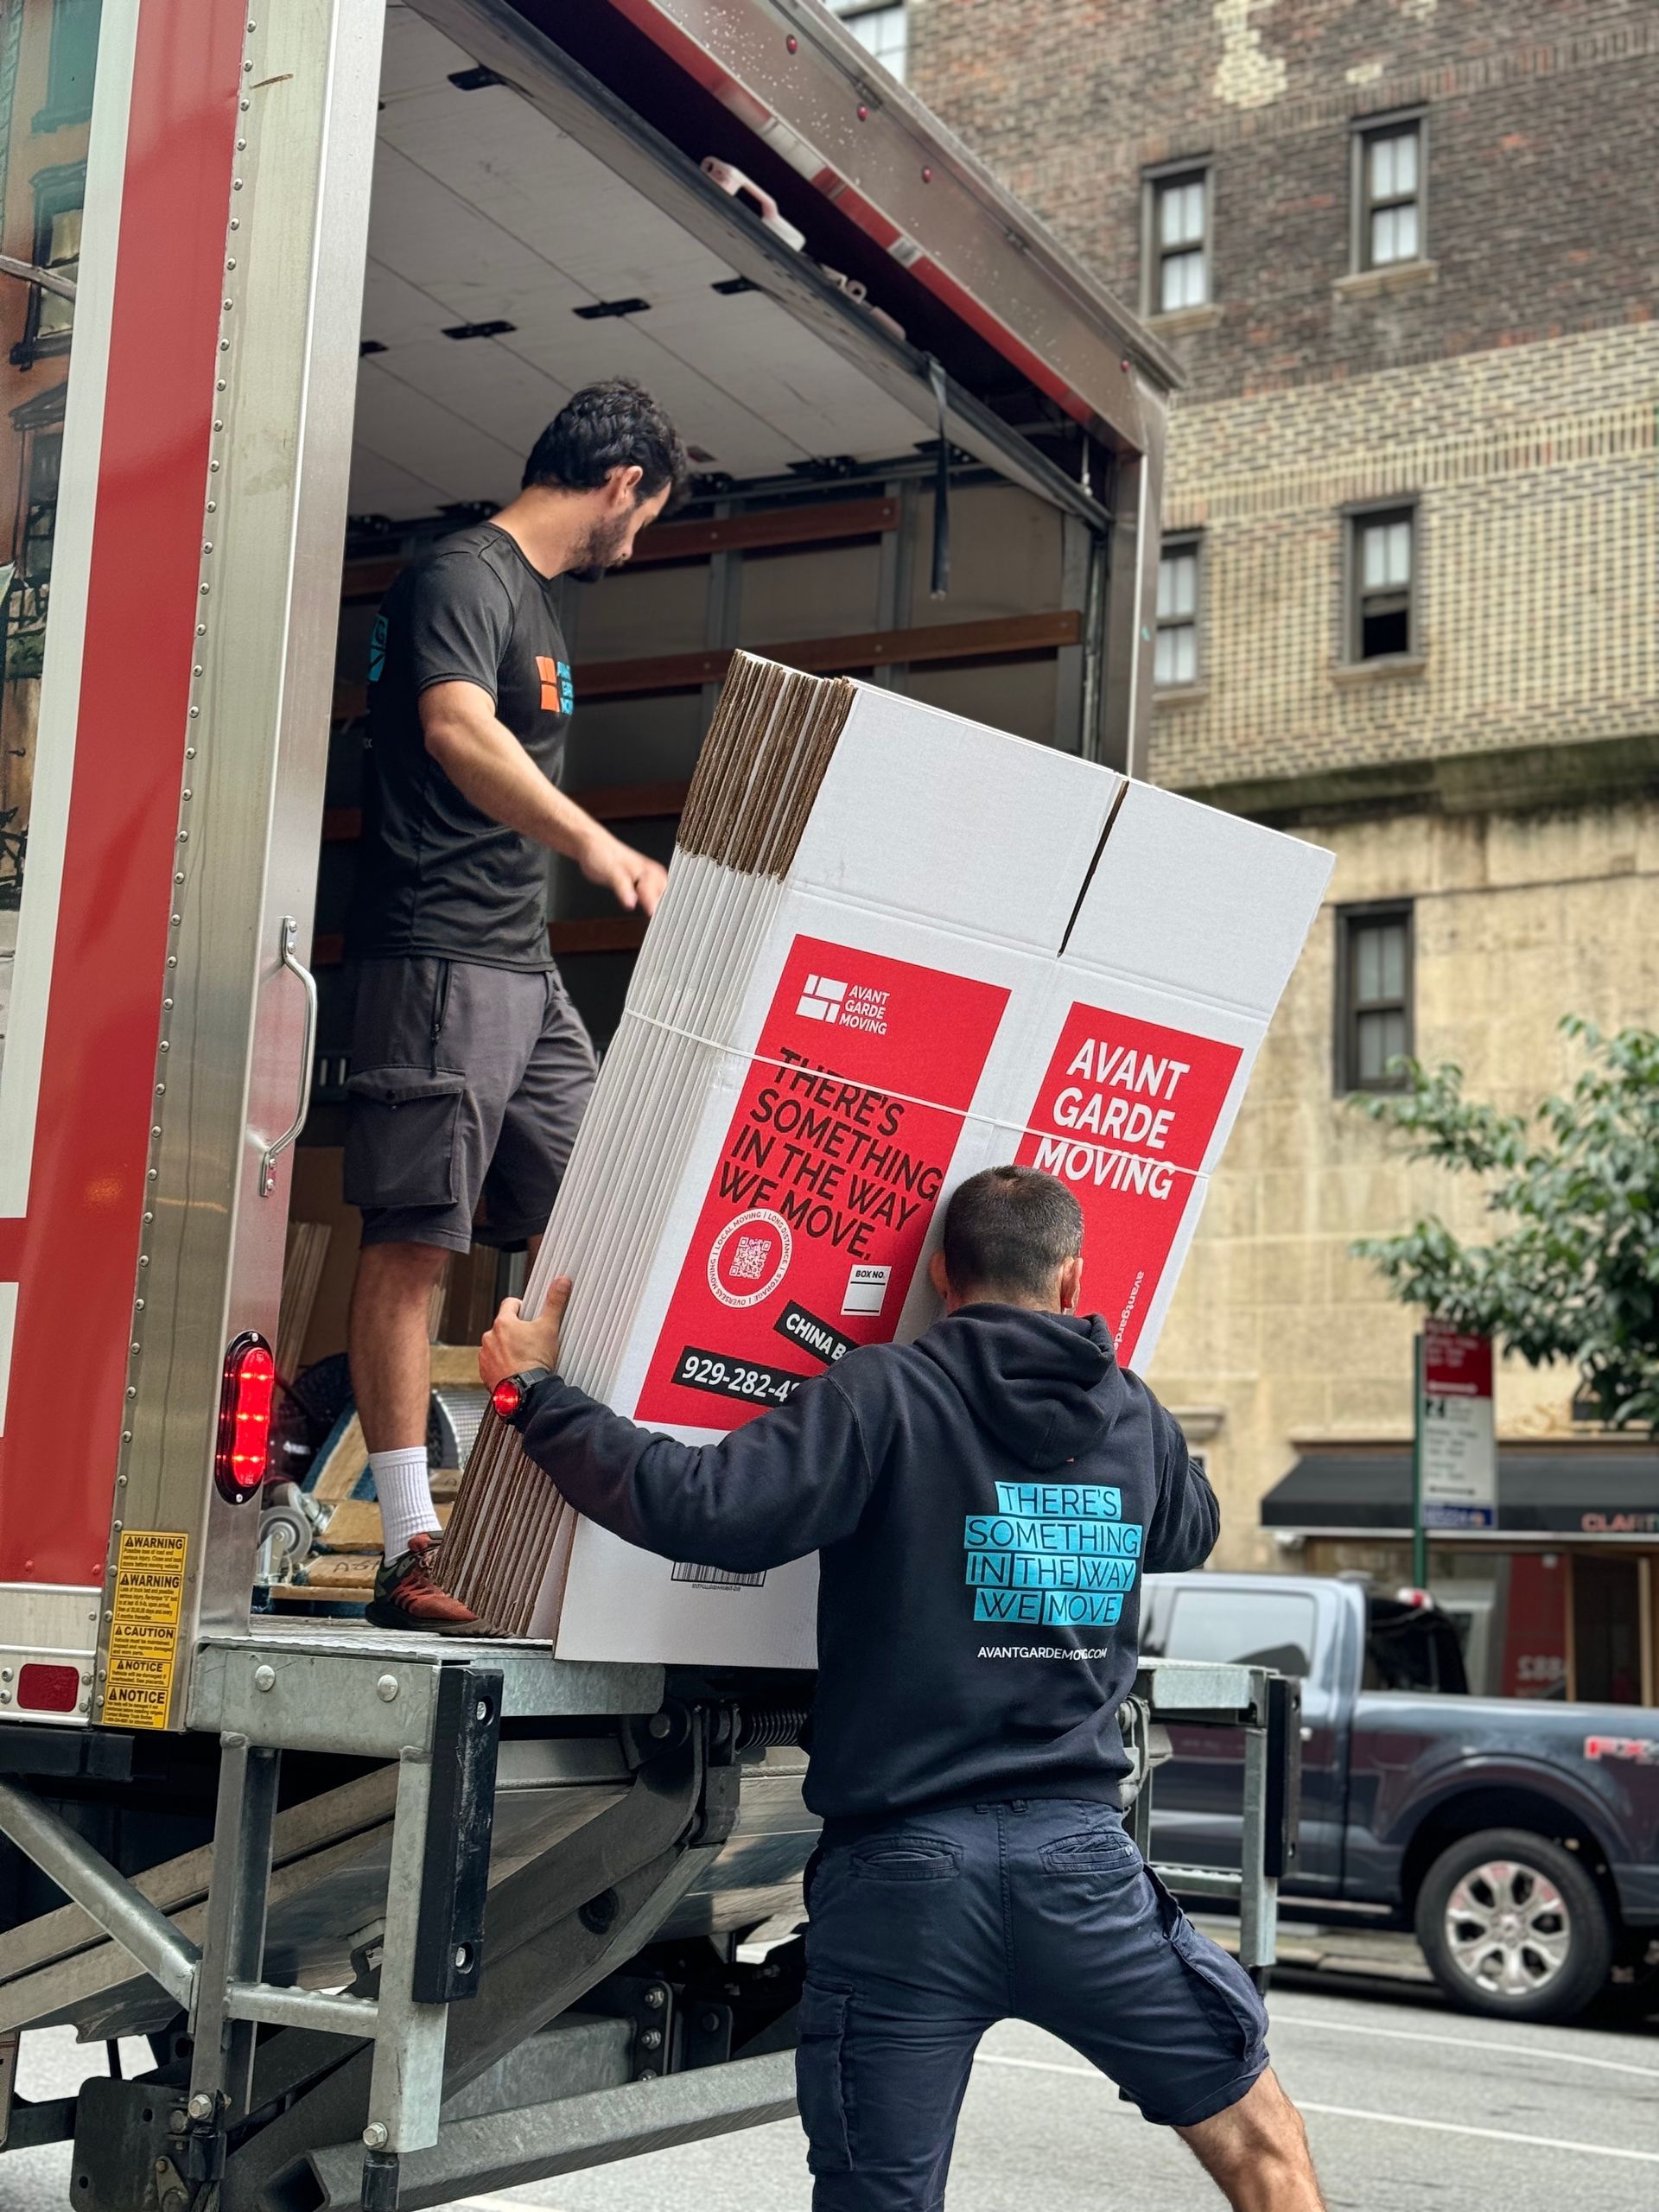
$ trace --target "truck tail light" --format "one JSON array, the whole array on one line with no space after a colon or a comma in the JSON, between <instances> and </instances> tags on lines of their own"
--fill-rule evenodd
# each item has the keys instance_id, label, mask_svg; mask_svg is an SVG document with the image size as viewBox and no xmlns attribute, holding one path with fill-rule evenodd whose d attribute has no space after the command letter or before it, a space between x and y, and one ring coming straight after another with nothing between
<instances>
[{"instance_id":1,"label":"truck tail light","mask_svg":"<svg viewBox=\"0 0 1659 2212\"><path fill-rule=\"evenodd\" d=\"M235 1338L227 1353L224 1367L214 1479L220 1495L232 1503L243 1503L259 1491L266 1470L276 1377L275 1362L270 1344L257 1332L247 1332Z\"/></svg>"},{"instance_id":2,"label":"truck tail light","mask_svg":"<svg viewBox=\"0 0 1659 2212\"><path fill-rule=\"evenodd\" d=\"M23 1665L18 1673L17 1703L21 1709L63 1713L74 1712L81 1690L80 1675L77 1667L33 1662Z\"/></svg>"}]
</instances>

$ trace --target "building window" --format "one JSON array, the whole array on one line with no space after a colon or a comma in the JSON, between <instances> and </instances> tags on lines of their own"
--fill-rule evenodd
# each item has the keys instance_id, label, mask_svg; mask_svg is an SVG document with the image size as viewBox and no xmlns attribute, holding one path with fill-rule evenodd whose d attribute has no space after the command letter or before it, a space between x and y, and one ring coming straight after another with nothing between
<instances>
[{"instance_id":1,"label":"building window","mask_svg":"<svg viewBox=\"0 0 1659 2212\"><path fill-rule=\"evenodd\" d=\"M1363 271L1419 261L1424 257L1423 138L1421 118L1409 118L1359 129L1355 135L1355 266Z\"/></svg>"},{"instance_id":2,"label":"building window","mask_svg":"<svg viewBox=\"0 0 1659 2212\"><path fill-rule=\"evenodd\" d=\"M1416 518L1414 508L1397 507L1359 512L1349 516L1347 659L1357 663L1413 656L1417 650L1416 594Z\"/></svg>"},{"instance_id":3,"label":"building window","mask_svg":"<svg viewBox=\"0 0 1659 2212\"><path fill-rule=\"evenodd\" d=\"M1208 304L1211 296L1209 276L1209 175L1205 168L1190 168L1154 175L1147 180L1144 265L1147 271L1146 307L1150 315L1167 314Z\"/></svg>"},{"instance_id":4,"label":"building window","mask_svg":"<svg viewBox=\"0 0 1659 2212\"><path fill-rule=\"evenodd\" d=\"M78 277L86 172L84 162L40 170L33 180L35 196L35 259L37 265L55 270L72 279ZM67 351L73 331L74 301L37 286L31 289L24 337L11 351L13 362L27 368L39 354Z\"/></svg>"},{"instance_id":5,"label":"building window","mask_svg":"<svg viewBox=\"0 0 1659 2212\"><path fill-rule=\"evenodd\" d=\"M1198 634L1201 556L1200 541L1196 536L1165 538L1160 553L1158 576L1154 680L1158 686L1187 686L1198 683L1199 665Z\"/></svg>"},{"instance_id":6,"label":"building window","mask_svg":"<svg viewBox=\"0 0 1659 2212\"><path fill-rule=\"evenodd\" d=\"M41 429L35 433L29 457L28 500L16 572L27 584L37 587L50 583L62 443L62 431Z\"/></svg>"},{"instance_id":7,"label":"building window","mask_svg":"<svg viewBox=\"0 0 1659 2212\"><path fill-rule=\"evenodd\" d=\"M1413 1052L1412 957L1412 911L1408 904L1343 908L1338 914L1337 1087L1341 1092L1403 1089L1406 1077L1389 1064Z\"/></svg>"},{"instance_id":8,"label":"building window","mask_svg":"<svg viewBox=\"0 0 1659 2212\"><path fill-rule=\"evenodd\" d=\"M31 118L35 131L50 131L86 122L91 115L102 0L54 0L49 53L47 105Z\"/></svg>"},{"instance_id":9,"label":"building window","mask_svg":"<svg viewBox=\"0 0 1659 2212\"><path fill-rule=\"evenodd\" d=\"M827 0L831 11L843 20L853 35L899 83L905 80L907 45L906 6L887 0Z\"/></svg>"}]
</instances>

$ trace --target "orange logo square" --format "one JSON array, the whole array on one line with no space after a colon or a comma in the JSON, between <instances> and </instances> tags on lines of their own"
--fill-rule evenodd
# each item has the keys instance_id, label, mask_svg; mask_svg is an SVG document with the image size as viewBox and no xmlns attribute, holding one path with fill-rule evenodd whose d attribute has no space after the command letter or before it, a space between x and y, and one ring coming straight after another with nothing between
<instances>
[{"instance_id":1,"label":"orange logo square","mask_svg":"<svg viewBox=\"0 0 1659 2212\"><path fill-rule=\"evenodd\" d=\"M537 665L541 682L541 705L543 712L558 712L561 705L556 659L547 656L537 656Z\"/></svg>"}]
</instances>

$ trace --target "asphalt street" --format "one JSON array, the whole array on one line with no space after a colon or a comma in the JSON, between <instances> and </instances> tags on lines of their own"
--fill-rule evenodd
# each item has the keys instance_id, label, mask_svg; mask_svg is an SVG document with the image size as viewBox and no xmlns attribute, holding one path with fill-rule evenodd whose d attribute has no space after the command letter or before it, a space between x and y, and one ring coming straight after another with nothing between
<instances>
[{"instance_id":1,"label":"asphalt street","mask_svg":"<svg viewBox=\"0 0 1659 2212\"><path fill-rule=\"evenodd\" d=\"M1276 1986L1271 2004L1274 2063L1304 2111L1330 2206L1375 2212L1557 2212L1564 2202L1593 2202L1599 2212L1649 2212L1659 2198L1659 2030L1513 2026L1451 2013L1433 1993L1413 1989L1357 1995L1308 1985ZM950 2212L1199 2212L1221 2202L1177 2139L1148 2126L1065 2045L1013 2022L987 2037L965 2106L949 2195ZM459 2200L461 2212L807 2212L810 2193L798 2130L791 2121L496 2196ZM0 2212L41 2212L69 2203L69 2153L60 2149L0 2157ZM27 2095L64 2094L102 2056L56 2030L26 2038L20 2088ZM124 2050L134 2070L144 2062L142 2045Z\"/></svg>"}]
</instances>

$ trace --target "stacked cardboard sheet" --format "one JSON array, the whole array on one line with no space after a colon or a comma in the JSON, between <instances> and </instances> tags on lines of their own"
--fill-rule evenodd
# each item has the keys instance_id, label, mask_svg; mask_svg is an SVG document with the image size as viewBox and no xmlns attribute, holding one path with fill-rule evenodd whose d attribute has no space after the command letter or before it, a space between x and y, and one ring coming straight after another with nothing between
<instances>
[{"instance_id":1,"label":"stacked cardboard sheet","mask_svg":"<svg viewBox=\"0 0 1659 2212\"><path fill-rule=\"evenodd\" d=\"M332 1232L328 1224L290 1219L286 1232L285 1254L276 1355L277 1372L286 1383L300 1373L302 1352L322 1279Z\"/></svg>"},{"instance_id":2,"label":"stacked cardboard sheet","mask_svg":"<svg viewBox=\"0 0 1659 2212\"><path fill-rule=\"evenodd\" d=\"M556 1274L573 1277L562 1372L616 1409L691 1441L707 1441L785 1399L855 1345L917 1334L936 1314L924 1266L944 1198L977 1168L1017 1158L1063 1176L1084 1206L1084 1305L1106 1315L1125 1364L1148 1358L1263 1033L1318 907L1332 862L1319 849L869 686L804 676L739 654L692 785L665 896L648 934L525 1297L534 1311ZM507 1432L489 1421L468 1467L445 1547L444 1580L497 1630L553 1637L562 1657L810 1666L817 1571L810 1558L759 1578L649 1559L574 1515Z\"/></svg>"}]
</instances>

